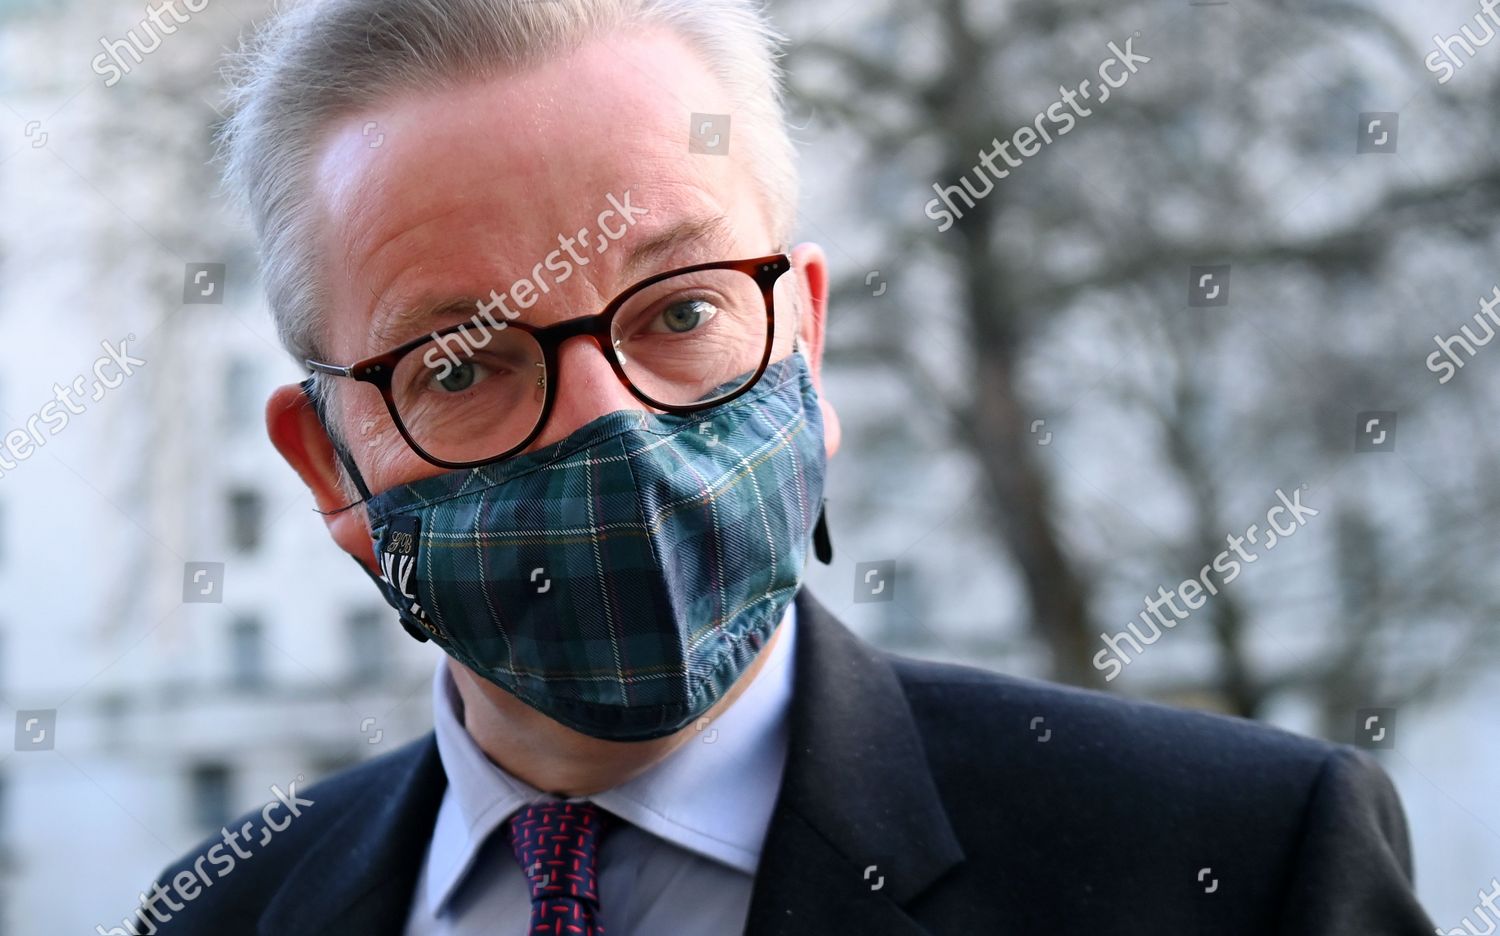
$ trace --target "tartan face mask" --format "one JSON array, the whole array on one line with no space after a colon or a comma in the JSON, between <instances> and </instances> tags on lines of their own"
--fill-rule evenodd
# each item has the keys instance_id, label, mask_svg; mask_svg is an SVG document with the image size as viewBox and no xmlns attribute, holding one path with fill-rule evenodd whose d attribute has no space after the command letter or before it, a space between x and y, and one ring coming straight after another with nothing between
<instances>
[{"instance_id":1,"label":"tartan face mask","mask_svg":"<svg viewBox=\"0 0 1500 936\"><path fill-rule=\"evenodd\" d=\"M367 515L383 575L375 580L411 634L436 643L458 661L549 717L584 734L608 740L644 740L672 734L706 713L753 663L801 584L807 545L816 520L818 555L827 563L831 555L822 518L825 454L822 418L805 357L798 351L770 366L751 392L721 405L685 416L623 410L600 417L556 444L491 465L445 473L386 491L368 500Z\"/></svg>"}]
</instances>

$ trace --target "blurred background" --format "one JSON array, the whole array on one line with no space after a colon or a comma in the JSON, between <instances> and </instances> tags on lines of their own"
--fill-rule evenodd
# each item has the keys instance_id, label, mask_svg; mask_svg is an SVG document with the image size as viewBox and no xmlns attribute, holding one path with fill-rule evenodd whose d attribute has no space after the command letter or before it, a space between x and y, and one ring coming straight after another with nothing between
<instances>
[{"instance_id":1,"label":"blurred background","mask_svg":"<svg viewBox=\"0 0 1500 936\"><path fill-rule=\"evenodd\" d=\"M791 111L804 167L801 237L826 247L836 276L826 385L847 431L828 484L835 564L809 566L809 588L855 630L891 649L1249 717L1371 750L1396 780L1412 827L1420 897L1440 927L1457 927L1500 871L1497 725L1500 577L1491 572L1500 517L1499 356L1481 300L1498 298L1500 41L1477 0L1414 3L1077 0L783 0L772 7L789 40ZM164 36L137 2L0 0L0 438L19 430L115 347L147 363L76 408L53 405L44 445L0 464L0 718L15 713L15 743L0 746L0 928L5 933L89 932L119 924L158 871L228 819L271 798L270 785L312 780L424 733L436 650L408 639L364 576L331 543L307 493L266 441L260 414L270 389L300 376L274 339L247 225L219 191L211 147L221 108L220 56L271 10L267 0L215 0ZM1144 609L1144 598L1192 577L1275 506L1279 490L1318 511L1184 619L1141 648L1113 681L1094 660ZM1037 120L1130 40L1144 61L1110 97L1018 163L946 229L929 209L940 188L985 185L978 154Z\"/></svg>"}]
</instances>

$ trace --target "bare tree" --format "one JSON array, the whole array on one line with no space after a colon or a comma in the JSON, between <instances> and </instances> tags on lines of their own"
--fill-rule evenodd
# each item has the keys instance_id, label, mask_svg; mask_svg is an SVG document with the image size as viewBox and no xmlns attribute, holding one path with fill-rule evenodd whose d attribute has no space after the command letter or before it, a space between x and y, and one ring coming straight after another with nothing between
<instances>
[{"instance_id":1,"label":"bare tree","mask_svg":"<svg viewBox=\"0 0 1500 936\"><path fill-rule=\"evenodd\" d=\"M1494 423L1492 377L1476 366L1445 387L1422 365L1436 331L1448 334L1472 314L1495 239L1500 176L1487 116L1500 89L1472 81L1443 88L1421 67L1425 52L1377 11L1344 3L1260 3L1191 9L1145 3L939 2L881 9L806 37L792 49L793 94L803 108L858 142L865 171L897 186L903 198L858 203L875 217L883 256L903 257L912 275L899 302L872 301L862 270L838 286L839 302L859 306L862 327L830 345L835 361L895 363L945 416L952 437L983 471L987 525L1024 586L1033 636L1048 648L1057 679L1102 686L1092 661L1101 633L1132 616L1116 596L1190 576L1280 487L1308 485L1319 494L1324 532L1295 571L1224 590L1207 605L1195 634L1216 663L1183 679L1155 679L1146 689L1254 717L1282 692L1312 693L1328 734L1348 733L1354 706L1420 699L1490 654L1497 596L1474 548L1496 531L1496 500L1484 478L1495 457L1461 426L1476 413ZM1073 127L999 181L946 231L922 208L939 186L978 181L981 152L1040 120L1049 106L1131 42L1149 62ZM1085 449L1086 458L1146 465L1146 486L1090 493L1033 438L1036 415L1064 413L1060 434L1083 421L1065 417L1083 400L1091 414L1139 427L1140 450ZM1114 364L1040 377L1069 333L1117 336ZM960 361L908 338L902 317L935 315L930 298L943 295L964 345ZM1402 448L1395 458L1355 453L1356 416L1363 411L1399 411ZM1229 311L1189 307L1189 270L1197 264L1231 265L1234 303ZM1406 131L1395 154L1358 154L1361 113L1400 111ZM1133 514L1132 503L1164 490L1185 519L1162 528ZM1110 533L1092 540L1079 532L1089 523Z\"/></svg>"}]
</instances>

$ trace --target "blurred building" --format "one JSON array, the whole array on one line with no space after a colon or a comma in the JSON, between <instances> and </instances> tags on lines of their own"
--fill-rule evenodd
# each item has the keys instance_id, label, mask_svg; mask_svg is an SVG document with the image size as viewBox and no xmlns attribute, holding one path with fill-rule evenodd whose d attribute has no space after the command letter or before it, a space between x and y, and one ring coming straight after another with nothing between
<instances>
[{"instance_id":1,"label":"blurred building","mask_svg":"<svg viewBox=\"0 0 1500 936\"><path fill-rule=\"evenodd\" d=\"M20 428L77 375L91 388L104 340L148 362L95 401L87 388L64 428L0 479L0 584L9 596L0 619L0 695L9 709L26 713L0 762L0 932L87 932L119 926L158 871L237 814L272 800L271 785L306 784L355 760L389 750L430 727L429 683L436 652L407 638L366 578L331 543L305 489L266 441L261 410L272 386L299 378L275 342L244 232L215 193L208 132L216 118L215 59L260 5L220 1L169 37L111 87L89 65L104 40L145 39L137 6L97 2L1 7L0 137L0 436ZM225 274L192 279L190 264L224 263Z\"/></svg>"}]
</instances>

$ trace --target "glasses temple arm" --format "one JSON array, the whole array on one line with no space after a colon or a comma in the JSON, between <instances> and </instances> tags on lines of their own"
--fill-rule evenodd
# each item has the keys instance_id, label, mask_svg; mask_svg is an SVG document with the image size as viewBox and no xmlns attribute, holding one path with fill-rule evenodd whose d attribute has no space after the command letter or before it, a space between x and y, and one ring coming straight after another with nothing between
<instances>
[{"instance_id":1,"label":"glasses temple arm","mask_svg":"<svg viewBox=\"0 0 1500 936\"><path fill-rule=\"evenodd\" d=\"M372 496L354 462L352 455L342 442L331 422L322 393L317 389L316 374L305 379L300 386L313 407L314 411L330 442L341 465L355 487L361 501L369 501ZM323 370L322 373L333 373L333 370ZM355 505L351 504L341 509L347 509ZM339 369L340 374L348 369ZM308 362L310 366L317 366L312 362Z\"/></svg>"}]
</instances>

